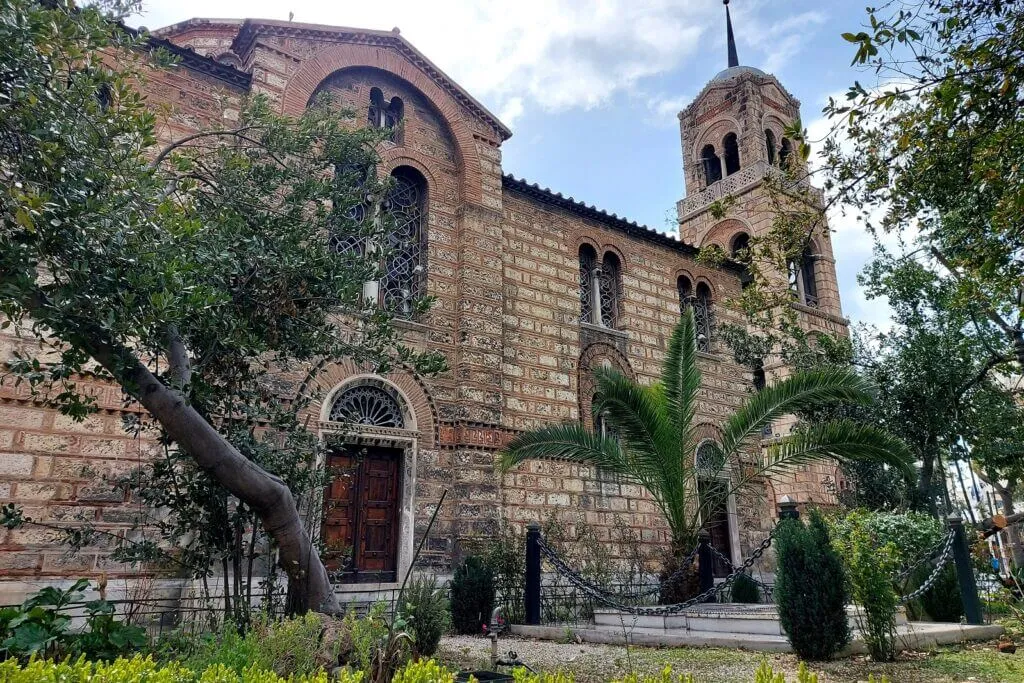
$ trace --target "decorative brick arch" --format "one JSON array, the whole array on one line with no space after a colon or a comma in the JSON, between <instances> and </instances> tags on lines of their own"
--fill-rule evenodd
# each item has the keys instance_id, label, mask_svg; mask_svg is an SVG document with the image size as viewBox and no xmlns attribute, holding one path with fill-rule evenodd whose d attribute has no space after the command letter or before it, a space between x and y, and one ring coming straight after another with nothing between
<instances>
[{"instance_id":1,"label":"decorative brick arch","mask_svg":"<svg viewBox=\"0 0 1024 683\"><path fill-rule=\"evenodd\" d=\"M428 390L419 379L410 371L400 368L383 375L375 375L368 366L361 366L348 359L337 361L326 361L317 366L306 378L299 389L299 396L308 400L299 415L299 421L313 425L319 422L324 405L331 399L339 387L356 378L366 379L373 378L387 383L397 389L414 419L419 435L420 446L424 448L434 448L438 442L437 433L438 424L436 407Z\"/></svg>"},{"instance_id":2,"label":"decorative brick arch","mask_svg":"<svg viewBox=\"0 0 1024 683\"><path fill-rule=\"evenodd\" d=\"M376 46L343 43L331 45L304 62L289 80L282 97L282 113L298 116L309 106L309 102L323 82L340 70L355 67L371 67L387 72L405 81L418 90L436 107L450 128L458 149L462 174L462 200L478 205L482 205L482 165L473 134L460 105L427 75L395 50Z\"/></svg>"},{"instance_id":3,"label":"decorative brick arch","mask_svg":"<svg viewBox=\"0 0 1024 683\"><path fill-rule=\"evenodd\" d=\"M598 251L599 258L603 264L605 255L610 252L615 255L619 262L620 274L625 272L627 267L625 256L621 250L617 245L610 243L605 243Z\"/></svg>"},{"instance_id":4,"label":"decorative brick arch","mask_svg":"<svg viewBox=\"0 0 1024 683\"><path fill-rule=\"evenodd\" d=\"M696 138L691 148L690 157L695 163L699 163L701 158L701 151L706 144L714 145L716 153L721 156L725 136L731 132L736 133L737 137L741 136L742 128L738 120L728 115L723 115L716 118L714 122L708 125Z\"/></svg>"},{"instance_id":5,"label":"decorative brick arch","mask_svg":"<svg viewBox=\"0 0 1024 683\"><path fill-rule=\"evenodd\" d=\"M732 239L738 233L742 232L753 237L753 232L749 224L742 220L737 218L728 218L714 225L705 235L701 242L700 247L704 248L712 244L714 244L721 248L728 255Z\"/></svg>"},{"instance_id":6,"label":"decorative brick arch","mask_svg":"<svg viewBox=\"0 0 1024 683\"><path fill-rule=\"evenodd\" d=\"M587 429L593 429L592 406L594 394L596 390L596 380L593 374L594 369L603 365L606 360L617 370L632 380L636 381L636 376L626 356L610 344L603 342L595 342L586 347L581 356L578 368L578 398L580 410L580 418Z\"/></svg>"},{"instance_id":7,"label":"decorative brick arch","mask_svg":"<svg viewBox=\"0 0 1024 683\"><path fill-rule=\"evenodd\" d=\"M441 189L430 166L430 160L424 155L414 150L403 148L392 148L382 152L380 156L381 162L378 173L381 178L385 178L398 167L407 166L416 170L425 178L431 197L442 196Z\"/></svg>"}]
</instances>

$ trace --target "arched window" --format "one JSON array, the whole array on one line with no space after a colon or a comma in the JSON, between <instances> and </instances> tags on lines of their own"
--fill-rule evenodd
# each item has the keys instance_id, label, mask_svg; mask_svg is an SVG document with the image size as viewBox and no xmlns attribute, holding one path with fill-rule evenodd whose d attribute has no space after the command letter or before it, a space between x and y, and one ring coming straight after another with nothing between
<instances>
[{"instance_id":1,"label":"arched window","mask_svg":"<svg viewBox=\"0 0 1024 683\"><path fill-rule=\"evenodd\" d=\"M405 419L399 401L393 394L378 386L364 384L342 390L334 399L329 414L330 421L357 425L404 429Z\"/></svg>"},{"instance_id":2,"label":"arched window","mask_svg":"<svg viewBox=\"0 0 1024 683\"><path fill-rule=\"evenodd\" d=\"M705 185L707 186L722 179L722 169L721 162L717 154L713 145L709 144L703 148L701 155L701 160L703 167L705 179Z\"/></svg>"},{"instance_id":3,"label":"arched window","mask_svg":"<svg viewBox=\"0 0 1024 683\"><path fill-rule=\"evenodd\" d=\"M818 298L815 267L816 256L812 252L811 247L809 246L804 249L799 262L789 261L789 284L791 291L795 294L797 301L811 307L817 307L819 302Z\"/></svg>"},{"instance_id":4,"label":"arched window","mask_svg":"<svg viewBox=\"0 0 1024 683\"><path fill-rule=\"evenodd\" d=\"M777 152L776 143L776 139L773 131L769 129L765 129L765 134L766 146L768 163L775 166Z\"/></svg>"},{"instance_id":5,"label":"arched window","mask_svg":"<svg viewBox=\"0 0 1024 683\"><path fill-rule=\"evenodd\" d=\"M383 304L402 318L412 316L414 302L423 296L425 291L426 253L424 245L424 225L427 212L427 184L420 172L408 167L398 167L392 173L392 185L383 204L383 208L390 222L386 231L387 247L381 291Z\"/></svg>"},{"instance_id":6,"label":"arched window","mask_svg":"<svg viewBox=\"0 0 1024 683\"><path fill-rule=\"evenodd\" d=\"M779 154L779 163L782 168L786 168L792 153L792 146L790 141L785 137L783 137Z\"/></svg>"},{"instance_id":7,"label":"arched window","mask_svg":"<svg viewBox=\"0 0 1024 683\"><path fill-rule=\"evenodd\" d=\"M740 276L741 286L744 290L753 283L753 277L750 271L749 266L750 256L748 252L750 244L750 238L748 234L742 232L737 234L731 239L730 254L733 259L739 261L743 266L743 271Z\"/></svg>"},{"instance_id":8,"label":"arched window","mask_svg":"<svg viewBox=\"0 0 1024 683\"><path fill-rule=\"evenodd\" d=\"M584 244L579 247L579 281L580 303L580 322L596 324L597 322L594 312L600 308L600 304L594 302L598 287L597 278L598 271L597 266L597 256L595 251L590 245Z\"/></svg>"},{"instance_id":9,"label":"arched window","mask_svg":"<svg viewBox=\"0 0 1024 683\"><path fill-rule=\"evenodd\" d=\"M687 308L693 305L693 289L691 281L685 276L680 275L677 280L677 289L680 315L684 314Z\"/></svg>"},{"instance_id":10,"label":"arched window","mask_svg":"<svg viewBox=\"0 0 1024 683\"><path fill-rule=\"evenodd\" d=\"M697 343L698 350L704 352L710 352L713 322L712 299L710 287L703 283L698 283L696 290L696 296L694 302L694 316L696 325Z\"/></svg>"},{"instance_id":11,"label":"arched window","mask_svg":"<svg viewBox=\"0 0 1024 683\"><path fill-rule=\"evenodd\" d=\"M404 105L400 97L393 97L390 102L386 101L380 88L375 87L370 90L370 102L368 110L368 122L370 126L384 130L397 131L404 115Z\"/></svg>"},{"instance_id":12,"label":"arched window","mask_svg":"<svg viewBox=\"0 0 1024 683\"><path fill-rule=\"evenodd\" d=\"M710 479L717 478L720 474L724 464L724 460L719 447L714 443L710 441L704 441L696 448L695 459L695 465L699 478L704 479Z\"/></svg>"},{"instance_id":13,"label":"arched window","mask_svg":"<svg viewBox=\"0 0 1024 683\"><path fill-rule=\"evenodd\" d=\"M604 255L600 273L599 291L600 297L600 321L603 326L614 329L619 325L621 290L621 272L619 260L615 254L608 252Z\"/></svg>"},{"instance_id":14,"label":"arched window","mask_svg":"<svg viewBox=\"0 0 1024 683\"><path fill-rule=\"evenodd\" d=\"M763 364L763 361L759 359L755 363L752 373L752 381L755 392L759 392L766 387L766 375Z\"/></svg>"},{"instance_id":15,"label":"arched window","mask_svg":"<svg viewBox=\"0 0 1024 683\"><path fill-rule=\"evenodd\" d=\"M740 158L737 137L735 133L730 133L725 136L723 141L725 172L726 176L732 175L740 170Z\"/></svg>"}]
</instances>

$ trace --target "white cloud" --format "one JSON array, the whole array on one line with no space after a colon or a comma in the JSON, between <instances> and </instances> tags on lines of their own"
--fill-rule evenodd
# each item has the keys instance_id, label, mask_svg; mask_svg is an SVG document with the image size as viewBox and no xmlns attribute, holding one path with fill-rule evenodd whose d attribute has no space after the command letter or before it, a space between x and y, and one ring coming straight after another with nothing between
<instances>
[{"instance_id":1,"label":"white cloud","mask_svg":"<svg viewBox=\"0 0 1024 683\"><path fill-rule=\"evenodd\" d=\"M762 69L770 73L778 72L794 57L798 54L807 42L809 34L813 27L823 24L826 20L826 16L822 13L817 11L810 11L785 18L772 24L764 34L774 37L767 44L765 52L766 56L761 65Z\"/></svg>"},{"instance_id":2,"label":"white cloud","mask_svg":"<svg viewBox=\"0 0 1024 683\"><path fill-rule=\"evenodd\" d=\"M499 112L498 117L504 124L510 127L514 126L516 120L523 114L524 110L523 101L521 97L511 97L504 105L501 111Z\"/></svg>"},{"instance_id":3,"label":"white cloud","mask_svg":"<svg viewBox=\"0 0 1024 683\"><path fill-rule=\"evenodd\" d=\"M678 113L693 101L691 95L669 95L659 94L648 99L647 106L650 114L647 118L647 123L655 126L672 127L678 125Z\"/></svg>"}]
</instances>

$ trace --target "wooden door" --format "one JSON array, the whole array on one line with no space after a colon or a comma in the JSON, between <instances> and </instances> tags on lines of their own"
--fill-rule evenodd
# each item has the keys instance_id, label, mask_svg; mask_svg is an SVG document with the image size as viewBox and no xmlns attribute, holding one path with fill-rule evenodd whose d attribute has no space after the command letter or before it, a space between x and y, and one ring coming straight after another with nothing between
<instances>
[{"instance_id":1,"label":"wooden door","mask_svg":"<svg viewBox=\"0 0 1024 683\"><path fill-rule=\"evenodd\" d=\"M328 484L325 491L322 535L325 545L325 562L329 571L340 576L343 582L391 582L396 580L400 489L400 466L402 453L399 449L347 447L330 452L327 459Z\"/></svg>"},{"instance_id":2,"label":"wooden door","mask_svg":"<svg viewBox=\"0 0 1024 683\"><path fill-rule=\"evenodd\" d=\"M704 527L709 533L712 547L731 561L732 556L731 545L730 522L724 488L724 483L716 481L704 481L700 483L701 494L714 496L715 500L714 506L708 514L708 518ZM731 572L729 565L716 555L714 565L714 577L727 577Z\"/></svg>"}]
</instances>

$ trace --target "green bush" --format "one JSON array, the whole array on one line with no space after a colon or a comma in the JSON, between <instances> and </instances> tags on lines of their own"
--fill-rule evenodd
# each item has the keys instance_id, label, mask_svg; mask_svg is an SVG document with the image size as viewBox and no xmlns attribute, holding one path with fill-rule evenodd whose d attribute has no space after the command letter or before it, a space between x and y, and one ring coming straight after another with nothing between
<instances>
[{"instance_id":1,"label":"green bush","mask_svg":"<svg viewBox=\"0 0 1024 683\"><path fill-rule=\"evenodd\" d=\"M435 653L441 638L449 629L451 625L450 605L444 591L438 588L436 577L416 577L406 588L399 611L413 638L417 655L430 657Z\"/></svg>"},{"instance_id":2,"label":"green bush","mask_svg":"<svg viewBox=\"0 0 1024 683\"><path fill-rule=\"evenodd\" d=\"M919 597L921 606L930 619L937 622L959 623L964 611L955 566L950 561L940 572L931 588ZM913 585L920 586L928 578L934 567L929 564L917 571Z\"/></svg>"},{"instance_id":3,"label":"green bush","mask_svg":"<svg viewBox=\"0 0 1024 683\"><path fill-rule=\"evenodd\" d=\"M451 584L451 605L453 626L456 632L462 634L477 634L482 632L483 626L489 623L495 600L495 592L492 574L481 558L471 555L456 569Z\"/></svg>"},{"instance_id":4,"label":"green bush","mask_svg":"<svg viewBox=\"0 0 1024 683\"><path fill-rule=\"evenodd\" d=\"M760 602L760 588L750 575L744 572L738 575L732 585L730 593L730 600L735 603L756 604Z\"/></svg>"},{"instance_id":5,"label":"green bush","mask_svg":"<svg viewBox=\"0 0 1024 683\"><path fill-rule=\"evenodd\" d=\"M896 656L898 646L895 634L898 599L892 578L898 571L900 565L898 549L892 541L883 541L871 525L872 514L864 511L853 511L847 515L842 534L835 539L836 546L844 560L854 600L862 607L857 616L862 635L872 657L877 661L892 661Z\"/></svg>"},{"instance_id":6,"label":"green bush","mask_svg":"<svg viewBox=\"0 0 1024 683\"><path fill-rule=\"evenodd\" d=\"M33 659L22 667L13 659L0 663L0 681L7 683L37 683L41 681L60 681L64 683L87 683L95 681L106 683L328 683L327 673L322 670L309 675L299 675L283 678L271 671L262 670L256 666L247 666L241 672L219 663L201 671L194 671L174 662L162 665L147 657L136 656L131 659L117 659L109 663L91 662L82 657L76 661L67 660L62 662ZM343 671L336 680L340 683L361 683L363 673Z\"/></svg>"},{"instance_id":7,"label":"green bush","mask_svg":"<svg viewBox=\"0 0 1024 683\"><path fill-rule=\"evenodd\" d=\"M388 606L385 602L381 601L371 606L367 613L361 616L355 611L354 607L350 607L343 619L341 633L344 642L339 643L339 652L341 660L346 664L359 670L369 671L376 653L384 647L388 639L390 630L386 618Z\"/></svg>"},{"instance_id":8,"label":"green bush","mask_svg":"<svg viewBox=\"0 0 1024 683\"><path fill-rule=\"evenodd\" d=\"M831 544L828 531L820 514L812 510L809 524L805 525L799 520L784 520L779 524L774 543L778 562L775 584L775 596L782 626L792 647L803 660L826 660L839 652L850 640L851 636L846 613L847 585L842 563Z\"/></svg>"}]
</instances>

